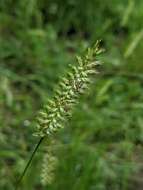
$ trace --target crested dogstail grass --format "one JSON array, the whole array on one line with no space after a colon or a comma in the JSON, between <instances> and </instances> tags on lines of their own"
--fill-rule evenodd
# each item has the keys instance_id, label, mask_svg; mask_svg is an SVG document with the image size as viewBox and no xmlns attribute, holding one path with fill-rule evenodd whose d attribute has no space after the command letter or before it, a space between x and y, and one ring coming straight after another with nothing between
<instances>
[{"instance_id":1,"label":"crested dogstail grass","mask_svg":"<svg viewBox=\"0 0 143 190\"><path fill-rule=\"evenodd\" d=\"M55 91L55 95L53 99L52 100L48 100L48 102L40 112L37 118L38 125L37 126L37 135L42 137L42 138L53 133L64 126L64 120L65 122L70 115L71 115L73 106L77 103L80 94L84 93L88 88L88 87L91 82L91 76L98 73L96 67L96 66L100 64L96 57L100 52L101 54L101 50L99 47L99 42L97 42L93 48L89 48L86 53L85 56L81 57L77 57L77 65L70 65L70 70L67 74L67 76L62 78L57 87ZM50 145L46 146L46 152L43 156L42 168L41 175L41 182L43 186L45 186L52 183L54 179L54 172L57 166L58 160L52 152L53 144L51 141Z\"/></svg>"},{"instance_id":2,"label":"crested dogstail grass","mask_svg":"<svg viewBox=\"0 0 143 190\"><path fill-rule=\"evenodd\" d=\"M43 0L39 1L29 0L16 1L8 0L0 0L0 125L0 189L9 190L13 190L22 171L25 165L25 159L29 157L35 142L38 138L32 138L31 133L35 128L34 116L41 104L51 94L58 77L68 63L75 65L74 56L77 52L82 52L84 48L99 36L103 36L103 46L105 46L108 52L101 58L105 61L103 74L95 75L96 84L91 85L87 95L83 98L79 98L80 105L75 109L72 118L65 123L61 123L66 129L60 130L60 134L47 136L41 146L37 156L29 169L30 170L26 175L20 184L19 190L47 189L54 190L79 189L77 190L90 189L102 189L121 190L142 189L143 185L143 181L141 180L143 159L142 155L143 135L143 90L142 86L143 82L143 63L142 65L143 53L142 33L143 25L143 0L107 0L103 1L97 0L93 1L61 0L48 1ZM44 144L45 140L58 138L63 144L64 148L60 148L56 141L57 150L53 153L60 161L59 165L54 172L56 178L50 186L46 187L40 187L39 170L41 170L43 153Z\"/></svg>"},{"instance_id":3,"label":"crested dogstail grass","mask_svg":"<svg viewBox=\"0 0 143 190\"><path fill-rule=\"evenodd\" d=\"M23 172L18 181L15 189L17 190L19 187L19 185L25 174L31 162L41 143L45 137L50 135L57 131L58 129L63 128L65 122L71 114L74 106L78 101L80 95L86 92L92 80L91 81L92 76L98 73L97 69L97 65L101 65L97 58L97 55L101 53L103 51L100 47L100 41L96 41L98 42L91 48L88 48L87 51L83 57L77 57L77 65L72 66L71 64L70 66L70 70L65 77L63 77L59 83L58 87L55 90L55 95L52 100L48 100L48 102L39 113L37 117L37 129L35 135L40 137L40 139L35 148ZM42 184L46 185L51 183L54 177L54 173L53 172L55 168L57 163L57 159L51 155L50 150L44 155L42 175Z\"/></svg>"},{"instance_id":4,"label":"crested dogstail grass","mask_svg":"<svg viewBox=\"0 0 143 190\"><path fill-rule=\"evenodd\" d=\"M65 77L62 78L56 90L55 91L55 95L53 99L49 100L48 101L48 102L39 113L37 119L37 128L36 135L42 137L49 135L53 133L64 126L64 123L68 118L71 114L74 106L77 102L79 98L80 94L82 94L86 92L91 82L91 77L99 72L97 70L97 65L100 65L100 63L97 59L97 55L101 53L102 51L100 47L100 43L99 41L92 47L94 48L88 48L87 51L83 57L81 57L77 56L77 64L73 66L74 65L70 65L70 70Z\"/></svg>"}]
</instances>

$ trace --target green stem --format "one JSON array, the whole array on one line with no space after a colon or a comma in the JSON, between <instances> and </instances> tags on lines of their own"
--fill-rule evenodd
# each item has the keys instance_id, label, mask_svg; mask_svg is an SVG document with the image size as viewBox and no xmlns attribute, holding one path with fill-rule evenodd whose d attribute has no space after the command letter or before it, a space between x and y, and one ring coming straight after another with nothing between
<instances>
[{"instance_id":1,"label":"green stem","mask_svg":"<svg viewBox=\"0 0 143 190\"><path fill-rule=\"evenodd\" d=\"M20 184L22 180L25 175L25 174L31 163L35 154L37 151L44 138L45 137L41 137L35 148L30 157L30 158L27 163L24 170L23 171L23 172L18 180L16 184L15 190L18 190Z\"/></svg>"}]
</instances>

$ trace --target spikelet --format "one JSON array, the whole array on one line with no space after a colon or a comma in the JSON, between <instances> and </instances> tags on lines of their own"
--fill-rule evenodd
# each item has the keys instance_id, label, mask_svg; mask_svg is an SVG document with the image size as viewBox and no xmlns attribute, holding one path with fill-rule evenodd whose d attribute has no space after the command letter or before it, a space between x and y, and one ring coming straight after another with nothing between
<instances>
[{"instance_id":1,"label":"spikelet","mask_svg":"<svg viewBox=\"0 0 143 190\"><path fill-rule=\"evenodd\" d=\"M99 47L99 42L97 42L93 48L89 48L86 53L85 56L81 57L77 57L77 65L71 66L70 65L70 70L67 74L67 76L62 78L57 89L55 91L55 95L53 99L48 101L48 102L40 112L37 118L37 130L36 135L43 137L47 135L49 135L53 133L64 126L64 123L68 118L71 115L73 107L77 102L79 98L79 96L87 91L92 75L96 74L98 73L96 69L97 67L100 63L97 59L97 55L101 53L102 51Z\"/></svg>"}]
</instances>

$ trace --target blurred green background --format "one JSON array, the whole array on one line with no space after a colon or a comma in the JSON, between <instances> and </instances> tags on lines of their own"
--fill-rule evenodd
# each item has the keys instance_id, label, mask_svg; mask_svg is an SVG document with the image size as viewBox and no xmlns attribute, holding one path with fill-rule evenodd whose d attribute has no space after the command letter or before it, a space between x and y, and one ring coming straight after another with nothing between
<instances>
[{"instance_id":1,"label":"blurred green background","mask_svg":"<svg viewBox=\"0 0 143 190\"><path fill-rule=\"evenodd\" d=\"M60 76L65 72L68 64L75 62L75 56L81 53L98 39L102 39L102 46L107 50L100 58L104 63L101 69L101 73L96 78L87 95L81 98L80 102L67 126L52 138L57 140L57 145L55 153L59 161L58 165L55 172L55 178L52 183L44 187L40 179L43 151L41 147L19 189L26 190L122 190L143 190L143 184L143 73L143 0L137 0L43 0L0 0L0 190L12 190L18 177L21 173L38 139L32 135L35 130L34 120L37 112L41 107L48 97L52 96L54 87L58 81Z\"/></svg>"}]
</instances>

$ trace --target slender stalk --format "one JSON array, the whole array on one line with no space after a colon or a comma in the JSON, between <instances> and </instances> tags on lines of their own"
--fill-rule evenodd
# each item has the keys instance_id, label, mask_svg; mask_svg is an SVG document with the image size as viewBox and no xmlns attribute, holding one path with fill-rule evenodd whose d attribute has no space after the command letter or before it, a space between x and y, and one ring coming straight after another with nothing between
<instances>
[{"instance_id":1,"label":"slender stalk","mask_svg":"<svg viewBox=\"0 0 143 190\"><path fill-rule=\"evenodd\" d=\"M35 148L30 157L24 169L22 174L21 175L16 184L15 190L19 190L18 189L22 180L26 173L26 172L30 165L34 157L34 156L38 149L44 138L45 137L41 137Z\"/></svg>"}]
</instances>

